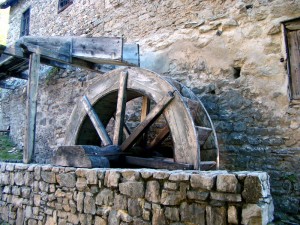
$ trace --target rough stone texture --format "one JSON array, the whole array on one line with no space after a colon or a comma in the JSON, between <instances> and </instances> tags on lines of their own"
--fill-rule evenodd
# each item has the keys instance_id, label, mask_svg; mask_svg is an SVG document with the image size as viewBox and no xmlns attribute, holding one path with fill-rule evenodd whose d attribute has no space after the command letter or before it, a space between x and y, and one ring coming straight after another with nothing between
<instances>
[{"instance_id":1,"label":"rough stone texture","mask_svg":"<svg viewBox=\"0 0 300 225\"><path fill-rule=\"evenodd\" d=\"M158 203L160 202L160 185L158 181L148 181L147 184L145 196L146 199L151 202Z\"/></svg>"},{"instance_id":2,"label":"rough stone texture","mask_svg":"<svg viewBox=\"0 0 300 225\"><path fill-rule=\"evenodd\" d=\"M57 0L21 0L11 8L10 27L8 42L11 43L19 38L21 18L23 12L31 6L30 35L43 36L123 36L127 42L138 42L141 47L141 67L147 68L164 75L177 79L193 90L203 102L215 124L221 151L220 160L222 169L235 170L265 170L271 175L272 192L275 201L276 211L297 217L299 211L294 209L299 203L299 168L300 122L299 104L289 101L289 88L286 67L286 56L281 23L288 20L300 17L300 1L284 0L268 1L264 0L250 2L245 0L235 1L226 0L206 1L194 1L168 0L164 1L86 0L77 0L61 13L57 13ZM82 96L84 89L92 83L97 74L81 70L60 71L54 75L45 69L39 87L37 123L37 140L35 160L40 163L50 162L52 151L59 145L63 144L65 131L71 113L77 100ZM14 91L1 91L0 115L1 129L11 125L11 136L19 147L23 147L24 134L26 87L22 85ZM19 81L13 83L25 83Z\"/></svg>"},{"instance_id":3,"label":"rough stone texture","mask_svg":"<svg viewBox=\"0 0 300 225\"><path fill-rule=\"evenodd\" d=\"M261 224L266 224L273 219L273 206L267 183L268 177L267 173L258 172L226 173L237 177L237 185L241 187L241 192L246 191L242 188L247 186L247 189L257 189L261 197L251 204L239 194L231 193L232 185L226 181L219 185L224 188L221 193L214 184L210 191L200 189L199 179L195 187L195 181L191 176L200 174L206 178L206 172L190 171L179 171L153 170L150 176L144 176L145 170L137 169L130 172L119 169L80 169L46 166L41 171L54 173L49 177L56 177L55 184L52 179L42 179L47 181L38 181L39 177L32 176L40 166L36 165L36 170L27 169L20 164L11 164L1 163L1 177L5 175L12 177L20 173L27 173L33 177L28 184L9 183L4 179L0 178L0 223L17 224L41 224L99 224L148 225L152 224L159 225L171 224L176 225L207 224L226 224L228 219L228 223L235 224L241 223L240 219L246 224L252 224L262 220ZM213 174L221 183L224 171L207 172L209 178ZM76 181L85 179L84 190ZM256 177L256 182L245 182L249 176L252 180ZM167 178L172 177L172 182L168 179L162 179L162 175ZM120 175L125 178L119 183ZM107 179L110 175L113 179ZM205 185L207 180L203 179ZM99 187L99 183L104 184Z\"/></svg>"},{"instance_id":4,"label":"rough stone texture","mask_svg":"<svg viewBox=\"0 0 300 225\"><path fill-rule=\"evenodd\" d=\"M235 224L239 224L238 218L238 214L237 209L235 206L229 206L228 209L228 223Z\"/></svg>"},{"instance_id":5,"label":"rough stone texture","mask_svg":"<svg viewBox=\"0 0 300 225\"><path fill-rule=\"evenodd\" d=\"M236 193L238 190L238 181L235 175L231 174L226 174L228 175L219 175L217 178L217 191L224 192Z\"/></svg>"},{"instance_id":6,"label":"rough stone texture","mask_svg":"<svg viewBox=\"0 0 300 225\"><path fill-rule=\"evenodd\" d=\"M145 194L144 188L144 184L141 182L128 182L124 183L120 183L119 186L120 193L121 193L130 197L136 198L140 198L144 197L144 192Z\"/></svg>"}]
</instances>

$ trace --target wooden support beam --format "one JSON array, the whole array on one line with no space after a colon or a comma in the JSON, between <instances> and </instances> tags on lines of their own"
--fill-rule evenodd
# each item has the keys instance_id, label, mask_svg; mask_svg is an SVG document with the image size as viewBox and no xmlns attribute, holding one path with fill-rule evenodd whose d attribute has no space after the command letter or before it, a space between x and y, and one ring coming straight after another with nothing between
<instances>
[{"instance_id":1,"label":"wooden support beam","mask_svg":"<svg viewBox=\"0 0 300 225\"><path fill-rule=\"evenodd\" d=\"M168 126L169 125L165 125L160 131L158 135L153 139L147 148L147 149L152 150L158 146L168 137L170 133L170 130Z\"/></svg>"},{"instance_id":2,"label":"wooden support beam","mask_svg":"<svg viewBox=\"0 0 300 225\"><path fill-rule=\"evenodd\" d=\"M0 81L0 88L5 89L14 90L14 86L12 85L7 84L3 81Z\"/></svg>"},{"instance_id":3,"label":"wooden support beam","mask_svg":"<svg viewBox=\"0 0 300 225\"><path fill-rule=\"evenodd\" d=\"M119 86L117 103L117 107L115 117L115 124L114 131L113 144L115 145L119 145L122 143L123 139L123 131L125 120L126 101L127 97L126 91L127 85L128 73L126 72L122 72L120 75Z\"/></svg>"},{"instance_id":4,"label":"wooden support beam","mask_svg":"<svg viewBox=\"0 0 300 225\"><path fill-rule=\"evenodd\" d=\"M0 55L3 53L6 47L5 45L1 45L0 43Z\"/></svg>"},{"instance_id":5,"label":"wooden support beam","mask_svg":"<svg viewBox=\"0 0 300 225\"><path fill-rule=\"evenodd\" d=\"M28 76L29 77L27 73L23 72L15 74L14 73L10 73L9 76L12 77L25 80L28 80Z\"/></svg>"},{"instance_id":6,"label":"wooden support beam","mask_svg":"<svg viewBox=\"0 0 300 225\"><path fill-rule=\"evenodd\" d=\"M105 129L104 125L103 124L96 113L87 97L85 96L84 95L82 101L85 109L89 117L97 132L101 140L105 146L108 145L112 145L112 142L108 134Z\"/></svg>"},{"instance_id":7,"label":"wooden support beam","mask_svg":"<svg viewBox=\"0 0 300 225\"><path fill-rule=\"evenodd\" d=\"M140 137L141 137L145 130L149 128L155 121L163 112L163 111L169 104L173 99L174 97L173 93L169 93L167 96L163 97L161 101L158 103L157 104L147 116L145 120L138 125L126 140L122 143L121 148L122 151L126 151L130 149L138 139Z\"/></svg>"},{"instance_id":8,"label":"wooden support beam","mask_svg":"<svg viewBox=\"0 0 300 225\"><path fill-rule=\"evenodd\" d=\"M129 164L142 167L160 169L179 170L191 170L195 167L191 164L177 163L173 161L174 162L167 160L166 161L161 159L155 158L145 158L130 156L125 156L125 161L128 165Z\"/></svg>"},{"instance_id":9,"label":"wooden support beam","mask_svg":"<svg viewBox=\"0 0 300 225\"><path fill-rule=\"evenodd\" d=\"M25 143L23 157L23 162L26 163L30 163L32 159L33 153L34 155L35 139L36 122L37 104L38 83L39 77L40 59L40 55L34 53L30 55L29 66L29 78L27 86L27 111L26 116L27 114L25 137Z\"/></svg>"}]
</instances>

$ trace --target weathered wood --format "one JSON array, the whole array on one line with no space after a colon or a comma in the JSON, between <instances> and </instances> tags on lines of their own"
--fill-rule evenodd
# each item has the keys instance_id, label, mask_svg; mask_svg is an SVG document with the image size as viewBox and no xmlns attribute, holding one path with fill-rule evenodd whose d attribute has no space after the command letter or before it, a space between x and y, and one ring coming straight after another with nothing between
<instances>
[{"instance_id":1,"label":"weathered wood","mask_svg":"<svg viewBox=\"0 0 300 225\"><path fill-rule=\"evenodd\" d=\"M194 168L193 164L178 163L167 160L167 161L161 159L155 158L145 158L130 156L125 156L125 163L133 165L148 168L164 169L175 170L190 170Z\"/></svg>"},{"instance_id":2,"label":"weathered wood","mask_svg":"<svg viewBox=\"0 0 300 225\"><path fill-rule=\"evenodd\" d=\"M165 125L151 142L147 147L149 150L153 150L154 149L158 146L169 136L170 132L169 126L167 125Z\"/></svg>"},{"instance_id":3,"label":"weathered wood","mask_svg":"<svg viewBox=\"0 0 300 225\"><path fill-rule=\"evenodd\" d=\"M56 50L56 51L50 48L50 49L45 48L38 45L34 45L29 43L23 43L25 44L20 44L20 46L23 50L25 54L28 53L35 53L39 54L44 58L51 59L49 60L54 60L60 62L66 63L68 64L72 62L72 56L70 52L71 51L67 51L60 49ZM71 47L72 46L69 46L69 50Z\"/></svg>"},{"instance_id":4,"label":"weathered wood","mask_svg":"<svg viewBox=\"0 0 300 225\"><path fill-rule=\"evenodd\" d=\"M24 143L25 143L24 147L23 160L24 163L30 163L32 159L32 155L34 154L35 140L36 119L37 105L38 83L39 76L40 60L40 55L34 53L30 55L29 66L29 77L27 89L27 99L26 114L27 118L26 122L25 139Z\"/></svg>"},{"instance_id":5,"label":"weathered wood","mask_svg":"<svg viewBox=\"0 0 300 225\"><path fill-rule=\"evenodd\" d=\"M87 38L75 37L77 38L72 38L72 53L73 57L79 58L96 63L104 64L108 64L122 61L122 52L123 42L122 38L113 37L111 38L107 37L103 37Z\"/></svg>"},{"instance_id":6,"label":"weathered wood","mask_svg":"<svg viewBox=\"0 0 300 225\"><path fill-rule=\"evenodd\" d=\"M296 21L292 21L285 23L285 27L289 30L291 31L300 30L300 21L299 19Z\"/></svg>"},{"instance_id":7,"label":"weathered wood","mask_svg":"<svg viewBox=\"0 0 300 225\"><path fill-rule=\"evenodd\" d=\"M126 121L124 121L123 126L123 134L125 134L125 137L128 138L131 133L130 130L126 124ZM115 115L113 115L113 119L115 120Z\"/></svg>"},{"instance_id":8,"label":"weathered wood","mask_svg":"<svg viewBox=\"0 0 300 225\"><path fill-rule=\"evenodd\" d=\"M100 138L104 145L112 145L112 142L104 126L94 110L90 102L86 96L84 96L82 100L84 108L88 115L98 134Z\"/></svg>"},{"instance_id":9,"label":"weathered wood","mask_svg":"<svg viewBox=\"0 0 300 225\"><path fill-rule=\"evenodd\" d=\"M12 85L10 85L4 82L5 81L0 81L0 88L5 89L14 90L15 87Z\"/></svg>"},{"instance_id":10,"label":"weathered wood","mask_svg":"<svg viewBox=\"0 0 300 225\"><path fill-rule=\"evenodd\" d=\"M86 168L109 168L110 166L109 160L119 160L119 156L121 155L120 148L117 146L112 146L114 145L103 147L95 146L79 145L74 146L61 146L54 152L54 156L52 159L52 164L59 166L68 166Z\"/></svg>"},{"instance_id":11,"label":"weathered wood","mask_svg":"<svg viewBox=\"0 0 300 225\"><path fill-rule=\"evenodd\" d=\"M147 96L143 96L142 99L141 117L141 122L145 120L150 110L150 100Z\"/></svg>"},{"instance_id":12,"label":"weathered wood","mask_svg":"<svg viewBox=\"0 0 300 225\"><path fill-rule=\"evenodd\" d=\"M127 64L130 65L136 66L140 66L139 49L139 45L137 44L126 44L126 42L123 46L123 57L122 61Z\"/></svg>"},{"instance_id":13,"label":"weathered wood","mask_svg":"<svg viewBox=\"0 0 300 225\"><path fill-rule=\"evenodd\" d=\"M291 85L292 97L294 99L300 99L300 62L299 64L300 56L300 30L295 30L297 31L291 31L287 33L288 38L289 52L289 61Z\"/></svg>"},{"instance_id":14,"label":"weathered wood","mask_svg":"<svg viewBox=\"0 0 300 225\"><path fill-rule=\"evenodd\" d=\"M147 116L145 120L138 125L126 140L122 143L121 148L122 151L126 151L130 149L139 137L141 137L144 131L150 127L155 121L163 112L163 111L173 99L174 97L175 96L171 93L169 93L155 106Z\"/></svg>"},{"instance_id":15,"label":"weathered wood","mask_svg":"<svg viewBox=\"0 0 300 225\"><path fill-rule=\"evenodd\" d=\"M6 47L5 45L1 45L0 43L0 55L3 53Z\"/></svg>"},{"instance_id":16,"label":"weathered wood","mask_svg":"<svg viewBox=\"0 0 300 225\"><path fill-rule=\"evenodd\" d=\"M198 140L201 146L205 143L207 139L210 135L212 131L212 129L207 127L205 127L195 126L198 136Z\"/></svg>"},{"instance_id":17,"label":"weathered wood","mask_svg":"<svg viewBox=\"0 0 300 225\"><path fill-rule=\"evenodd\" d=\"M126 91L128 74L126 71L120 74L119 88L118 92L117 107L115 117L115 123L113 140L113 144L118 145L119 145L122 143L123 139L123 131L125 120L126 99L127 98Z\"/></svg>"},{"instance_id":18,"label":"weathered wood","mask_svg":"<svg viewBox=\"0 0 300 225\"><path fill-rule=\"evenodd\" d=\"M141 116L140 121L143 122L146 118L150 110L150 100L147 96L143 96L142 99ZM137 141L138 145L140 145L145 146L147 143L148 134L147 133L149 132L145 131L140 139L140 140Z\"/></svg>"},{"instance_id":19,"label":"weathered wood","mask_svg":"<svg viewBox=\"0 0 300 225\"><path fill-rule=\"evenodd\" d=\"M138 45L124 45L123 49L123 42L122 38L115 38L101 37L93 38L71 37L37 37L27 36L23 37L13 44L7 47L3 46L3 54L26 59L30 53L37 53L41 55L41 62L48 62L46 63L52 65L56 62L72 65L91 70L94 70L98 67L97 64L105 64L129 66L139 66ZM123 60L123 54L126 61Z\"/></svg>"},{"instance_id":20,"label":"weathered wood","mask_svg":"<svg viewBox=\"0 0 300 225\"><path fill-rule=\"evenodd\" d=\"M10 132L10 126L8 126L6 130L0 130L0 134L1 133L9 134Z\"/></svg>"}]
</instances>

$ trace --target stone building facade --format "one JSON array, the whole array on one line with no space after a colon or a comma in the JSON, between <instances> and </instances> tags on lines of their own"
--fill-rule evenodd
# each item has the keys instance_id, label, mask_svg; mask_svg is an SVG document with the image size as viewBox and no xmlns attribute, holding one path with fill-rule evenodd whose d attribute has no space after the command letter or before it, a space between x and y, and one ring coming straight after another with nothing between
<instances>
[{"instance_id":1,"label":"stone building facade","mask_svg":"<svg viewBox=\"0 0 300 225\"><path fill-rule=\"evenodd\" d=\"M206 107L216 127L220 146L220 165L222 169L235 170L262 170L270 173L271 189L275 206L275 218L299 222L300 190L300 105L295 96L291 95L291 84L288 71L289 66L285 33L286 23L300 17L300 0L257 0L253 1L243 0L205 0L201 1L185 0L129 0L76 0L63 10L59 12L57 0L20 0L11 7L8 42L12 43L20 37L22 14L30 7L30 17L29 34L37 36L122 36L126 41L140 43L141 66L182 82L197 94ZM40 163L47 163L51 157L51 152L63 142L68 119L79 97L98 74L76 69L65 71L46 68L40 82L37 122L37 142L35 160ZM11 135L15 142L22 146L24 133L26 86L21 86L15 91L1 92L0 120L3 127L11 125Z\"/></svg>"}]
</instances>

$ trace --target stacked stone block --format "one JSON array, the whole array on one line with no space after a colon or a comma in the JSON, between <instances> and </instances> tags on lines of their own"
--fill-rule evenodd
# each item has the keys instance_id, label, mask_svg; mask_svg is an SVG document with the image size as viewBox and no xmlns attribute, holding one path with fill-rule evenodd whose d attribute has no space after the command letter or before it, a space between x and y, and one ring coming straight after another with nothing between
<instances>
[{"instance_id":1,"label":"stacked stone block","mask_svg":"<svg viewBox=\"0 0 300 225\"><path fill-rule=\"evenodd\" d=\"M190 224L210 225L219 224L266 224L273 219L273 205L270 193L269 178L265 172L246 172L230 173L226 171L212 171L208 172L192 171L174 171L143 169L83 169L56 167L48 165L36 165L10 164L2 163L1 167L0 186L1 190L0 209L1 216L0 222L7 222L11 224L45 224L49 225L54 224L112 224L131 225L170 224L177 225Z\"/></svg>"}]
</instances>

